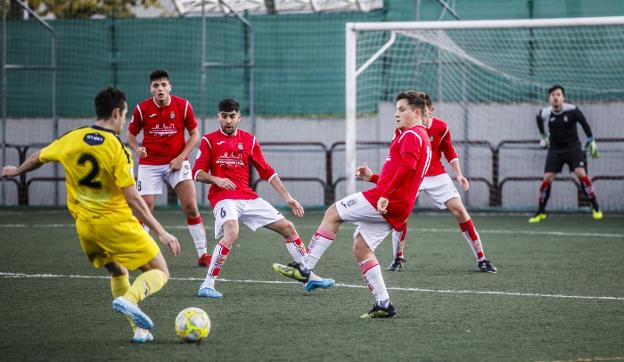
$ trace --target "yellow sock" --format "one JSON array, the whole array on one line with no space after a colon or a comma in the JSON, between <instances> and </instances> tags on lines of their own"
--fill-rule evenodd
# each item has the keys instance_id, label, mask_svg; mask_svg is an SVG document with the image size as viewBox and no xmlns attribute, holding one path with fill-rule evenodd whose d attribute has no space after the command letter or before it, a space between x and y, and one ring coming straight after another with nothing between
<instances>
[{"instance_id":1,"label":"yellow sock","mask_svg":"<svg viewBox=\"0 0 624 362\"><path fill-rule=\"evenodd\" d=\"M111 276L111 289L113 297L116 298L125 294L130 287L129 278L129 274L125 274L120 276Z\"/></svg>"},{"instance_id":2,"label":"yellow sock","mask_svg":"<svg viewBox=\"0 0 624 362\"><path fill-rule=\"evenodd\" d=\"M167 275L163 272L157 269L152 269L138 276L123 296L123 297L132 302L137 304L148 296L157 293L167 282Z\"/></svg>"},{"instance_id":3,"label":"yellow sock","mask_svg":"<svg viewBox=\"0 0 624 362\"><path fill-rule=\"evenodd\" d=\"M129 277L128 273L120 276L111 276L111 291L114 298L122 296L127 292L130 287ZM130 324L133 331L136 331L137 327L136 325L130 318L126 317L126 318Z\"/></svg>"}]
</instances>

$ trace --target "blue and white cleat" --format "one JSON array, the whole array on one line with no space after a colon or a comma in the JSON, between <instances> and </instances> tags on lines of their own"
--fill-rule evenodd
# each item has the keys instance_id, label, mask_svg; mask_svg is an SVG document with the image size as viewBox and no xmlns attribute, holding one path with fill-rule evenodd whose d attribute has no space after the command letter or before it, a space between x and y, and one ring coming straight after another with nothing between
<instances>
[{"instance_id":1,"label":"blue and white cleat","mask_svg":"<svg viewBox=\"0 0 624 362\"><path fill-rule=\"evenodd\" d=\"M154 338L150 331L145 329L139 328L137 328L132 339L131 340L132 343L138 343L143 344L149 342L153 342Z\"/></svg>"},{"instance_id":2,"label":"blue and white cleat","mask_svg":"<svg viewBox=\"0 0 624 362\"><path fill-rule=\"evenodd\" d=\"M122 297L118 297L113 300L112 306L115 311L124 315L130 318L137 326L137 327L149 330L153 328L153 323L149 316L142 312L139 307L126 299Z\"/></svg>"},{"instance_id":3,"label":"blue and white cleat","mask_svg":"<svg viewBox=\"0 0 624 362\"><path fill-rule=\"evenodd\" d=\"M200 297L215 298L213 299L221 298L223 297L222 293L221 293L217 291L213 288L205 287L201 288L200 288L197 294Z\"/></svg>"},{"instance_id":4,"label":"blue and white cleat","mask_svg":"<svg viewBox=\"0 0 624 362\"><path fill-rule=\"evenodd\" d=\"M334 279L324 278L320 278L318 279L312 279L305 283L304 287L306 291L311 292L319 288L325 289L329 288L335 284L335 280Z\"/></svg>"}]
</instances>

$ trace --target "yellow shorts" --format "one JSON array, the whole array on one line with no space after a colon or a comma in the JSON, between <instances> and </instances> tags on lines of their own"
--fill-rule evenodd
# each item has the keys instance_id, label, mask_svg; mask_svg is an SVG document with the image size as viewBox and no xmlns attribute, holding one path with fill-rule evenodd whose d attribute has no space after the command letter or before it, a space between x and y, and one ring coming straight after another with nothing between
<instances>
[{"instance_id":1,"label":"yellow shorts","mask_svg":"<svg viewBox=\"0 0 624 362\"><path fill-rule=\"evenodd\" d=\"M91 263L95 268L99 268L113 261L115 261L130 270L134 270L146 264L160 253L160 249L156 243L142 227L136 219L131 219L111 224L92 224L76 219L76 228L81 243L81 247Z\"/></svg>"}]
</instances>

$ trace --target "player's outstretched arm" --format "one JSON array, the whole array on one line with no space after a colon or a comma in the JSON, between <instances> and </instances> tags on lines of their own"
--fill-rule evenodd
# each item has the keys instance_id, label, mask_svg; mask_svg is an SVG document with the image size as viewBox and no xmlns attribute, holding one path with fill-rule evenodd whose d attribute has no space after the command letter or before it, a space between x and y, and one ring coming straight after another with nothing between
<instances>
[{"instance_id":1,"label":"player's outstretched arm","mask_svg":"<svg viewBox=\"0 0 624 362\"><path fill-rule=\"evenodd\" d=\"M170 162L170 169L173 171L177 171L181 169L184 159L188 157L189 154L195 146L199 143L200 137L198 128L197 127L190 131L189 132L190 138L186 141L185 146L181 153Z\"/></svg>"},{"instance_id":2,"label":"player's outstretched arm","mask_svg":"<svg viewBox=\"0 0 624 362\"><path fill-rule=\"evenodd\" d=\"M128 143L130 146L132 148L139 158L142 158L147 156L147 151L145 147L141 146L138 145L138 140L136 136L132 133L128 131L126 136Z\"/></svg>"},{"instance_id":3,"label":"player's outstretched arm","mask_svg":"<svg viewBox=\"0 0 624 362\"><path fill-rule=\"evenodd\" d=\"M219 187L225 189L229 190L233 190L237 187L231 180L227 178L223 178L211 175L210 173L200 170L195 173L195 181L196 181L208 184L214 184Z\"/></svg>"},{"instance_id":4,"label":"player's outstretched arm","mask_svg":"<svg viewBox=\"0 0 624 362\"><path fill-rule=\"evenodd\" d=\"M459 164L459 160L457 158L450 163L455 175L455 177L458 183L463 187L464 191L468 191L469 187L469 183L466 177L464 177L461 171L461 168Z\"/></svg>"},{"instance_id":5,"label":"player's outstretched arm","mask_svg":"<svg viewBox=\"0 0 624 362\"><path fill-rule=\"evenodd\" d=\"M14 166L8 165L3 167L2 172L2 177L14 177L23 174L41 167L44 164L39 160L40 152L36 152L36 153L32 155L23 163L19 166Z\"/></svg>"},{"instance_id":6,"label":"player's outstretched arm","mask_svg":"<svg viewBox=\"0 0 624 362\"><path fill-rule=\"evenodd\" d=\"M277 191L290 208L292 212L295 216L300 218L304 216L304 210L297 200L292 197L289 193L285 186L277 174L275 174L271 177L269 182L273 188Z\"/></svg>"},{"instance_id":7,"label":"player's outstretched arm","mask_svg":"<svg viewBox=\"0 0 624 362\"><path fill-rule=\"evenodd\" d=\"M365 162L364 164L357 167L355 172L355 176L356 176L367 182L370 181L373 174L367 163Z\"/></svg>"},{"instance_id":8,"label":"player's outstretched arm","mask_svg":"<svg viewBox=\"0 0 624 362\"><path fill-rule=\"evenodd\" d=\"M536 117L536 121L540 135L540 139L539 143L540 147L545 149L549 148L550 144L549 140L549 136L547 132L545 130L543 118L541 116L541 110L539 111Z\"/></svg>"},{"instance_id":9,"label":"player's outstretched arm","mask_svg":"<svg viewBox=\"0 0 624 362\"><path fill-rule=\"evenodd\" d=\"M130 185L121 189L128 204L138 219L147 225L150 229L155 231L157 234L161 243L167 246L171 253L175 256L179 255L180 251L180 246L176 237L167 232L151 213L147 205L136 189L134 185Z\"/></svg>"}]
</instances>

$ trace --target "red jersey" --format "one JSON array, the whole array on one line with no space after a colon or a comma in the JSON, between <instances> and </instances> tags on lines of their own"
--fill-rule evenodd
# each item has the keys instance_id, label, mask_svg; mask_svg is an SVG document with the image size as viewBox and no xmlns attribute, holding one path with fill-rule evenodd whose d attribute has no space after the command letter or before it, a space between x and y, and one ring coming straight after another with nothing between
<instances>
[{"instance_id":1,"label":"red jersey","mask_svg":"<svg viewBox=\"0 0 624 362\"><path fill-rule=\"evenodd\" d=\"M152 98L147 99L138 104L134 110L128 129L135 136L143 130L143 145L147 150L147 156L139 159L139 164L150 165L163 165L168 164L183 151L185 144L184 128L190 132L198 126L190 103L185 99L172 95L170 104L159 107Z\"/></svg>"},{"instance_id":2,"label":"red jersey","mask_svg":"<svg viewBox=\"0 0 624 362\"><path fill-rule=\"evenodd\" d=\"M437 176L446 172L441 161L441 154L444 153L446 160L450 163L458 157L452 143L450 131L448 125L444 120L433 117L429 128L427 131L432 150L432 157L430 166L425 176Z\"/></svg>"},{"instance_id":3,"label":"red jersey","mask_svg":"<svg viewBox=\"0 0 624 362\"><path fill-rule=\"evenodd\" d=\"M419 187L428 169L431 159L431 148L426 129L424 125L417 125L403 131L397 129L390 145L388 155L383 165L375 187L362 193L372 206L377 209L377 202L380 197L388 198L389 202L386 213L384 217L388 223L398 230L404 225L415 203Z\"/></svg>"},{"instance_id":4,"label":"red jersey","mask_svg":"<svg viewBox=\"0 0 624 362\"><path fill-rule=\"evenodd\" d=\"M219 129L202 137L193 169L193 179L196 179L197 174L200 170L222 178L227 178L237 186L234 190L228 190L221 188L214 184L210 185L208 199L213 207L220 201L226 199L233 199L244 200L255 199L259 197L250 187L251 174L250 169L250 162L255 167L261 179L268 180L277 175L275 171L265 160L259 143L253 135L239 129L233 135L227 135Z\"/></svg>"}]
</instances>

